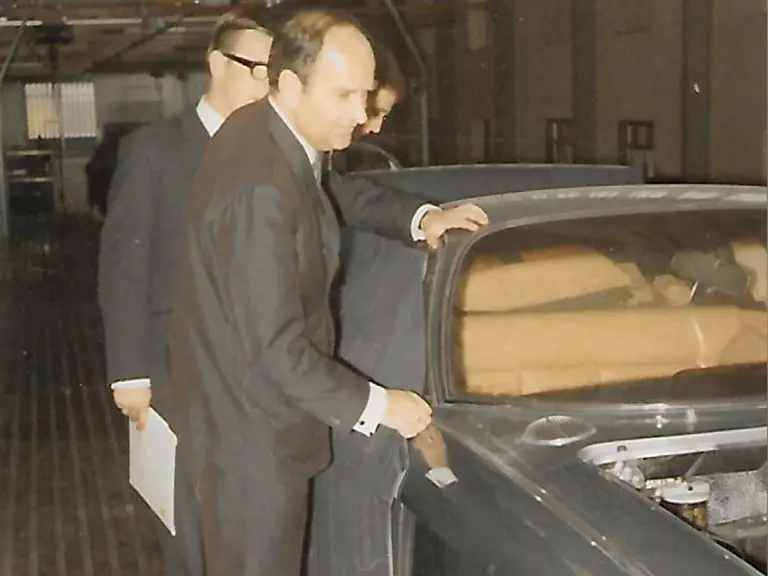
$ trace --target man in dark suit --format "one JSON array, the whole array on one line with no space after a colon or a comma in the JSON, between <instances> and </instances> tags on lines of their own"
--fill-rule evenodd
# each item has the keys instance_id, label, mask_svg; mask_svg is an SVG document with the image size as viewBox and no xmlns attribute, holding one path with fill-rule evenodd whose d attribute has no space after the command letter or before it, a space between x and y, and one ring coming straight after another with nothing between
<instances>
[{"instance_id":1,"label":"man in dark suit","mask_svg":"<svg viewBox=\"0 0 768 576\"><path fill-rule=\"evenodd\" d=\"M210 137L233 110L267 95L266 65L273 35L253 21L226 13L215 26L207 57L210 74L209 88L196 107L131 134L121 143L117 170L110 187L107 217L102 230L99 269L99 294L105 329L108 377L113 389L115 404L142 429L145 424L150 403L175 428L168 407L166 388L166 343L173 303L177 288L178 264L181 258L186 207L193 177ZM194 492L182 474L176 473L175 513L176 538L160 525L161 537L169 575L202 575L201 545Z\"/></svg>"},{"instance_id":2,"label":"man in dark suit","mask_svg":"<svg viewBox=\"0 0 768 576\"><path fill-rule=\"evenodd\" d=\"M473 230L487 221L479 207L468 205L446 211L420 205L414 198L369 186L337 191L332 200L321 187L323 152L348 147L354 127L365 121L366 96L373 89L374 59L369 42L352 21L320 10L299 12L276 34L269 62L270 100L244 107L233 114L212 139L197 173L189 207L188 246L181 266L180 289L170 339L171 388L174 417L179 426L179 455L197 477L207 576L295 576L300 572L309 479L326 466L330 458L329 426L370 436L380 424L410 438L428 426L431 409L416 393L383 388L333 359L335 336L329 296L338 264L339 228L336 210L347 225L361 226L408 241L422 237L432 246L437 246L444 231L455 226Z\"/></svg>"}]
</instances>

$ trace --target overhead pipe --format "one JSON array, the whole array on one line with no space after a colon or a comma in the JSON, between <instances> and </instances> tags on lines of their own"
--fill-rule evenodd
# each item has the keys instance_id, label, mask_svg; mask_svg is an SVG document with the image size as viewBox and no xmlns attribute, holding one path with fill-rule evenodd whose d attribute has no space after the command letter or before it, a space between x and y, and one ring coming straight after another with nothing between
<instances>
[{"instance_id":1,"label":"overhead pipe","mask_svg":"<svg viewBox=\"0 0 768 576\"><path fill-rule=\"evenodd\" d=\"M182 19L179 18L175 20L167 23L155 30L130 43L119 50L108 56L92 63L89 68L91 71L96 68L112 62L118 61L122 56L135 49L151 41L164 34L170 30L182 24Z\"/></svg>"},{"instance_id":2,"label":"overhead pipe","mask_svg":"<svg viewBox=\"0 0 768 576\"><path fill-rule=\"evenodd\" d=\"M422 165L428 166L430 161L429 154L429 118L428 95L428 77L426 67L420 52L412 38L398 10L394 5L392 0L384 0L384 1L402 36L409 50L415 61L418 70L420 91L419 95L421 123L421 149Z\"/></svg>"},{"instance_id":3,"label":"overhead pipe","mask_svg":"<svg viewBox=\"0 0 768 576\"><path fill-rule=\"evenodd\" d=\"M7 238L9 233L8 198L8 183L6 175L5 162L5 154L3 138L2 121L2 111L0 108L0 238ZM26 16L22 21L10 47L3 65L0 69L0 91L1 93L3 83L12 61L16 54L18 47L23 36L28 18Z\"/></svg>"},{"instance_id":4,"label":"overhead pipe","mask_svg":"<svg viewBox=\"0 0 768 576\"><path fill-rule=\"evenodd\" d=\"M93 67L88 72L92 74L112 73L119 74L142 74L154 71L159 74L195 73L200 72L205 72L205 64L193 62L181 62L177 60L165 60L161 61L141 62L126 61Z\"/></svg>"},{"instance_id":5,"label":"overhead pipe","mask_svg":"<svg viewBox=\"0 0 768 576\"><path fill-rule=\"evenodd\" d=\"M75 27L82 26L124 26L144 23L144 19L139 17L131 17L129 18L100 18L64 19L54 23L67 25ZM25 21L16 19L13 20L0 17L0 28L7 27L32 27L41 26L45 24L51 24L54 22L44 22L38 19ZM204 24L215 23L221 16L190 16L188 17L180 16L181 24L193 24L197 23Z\"/></svg>"}]
</instances>

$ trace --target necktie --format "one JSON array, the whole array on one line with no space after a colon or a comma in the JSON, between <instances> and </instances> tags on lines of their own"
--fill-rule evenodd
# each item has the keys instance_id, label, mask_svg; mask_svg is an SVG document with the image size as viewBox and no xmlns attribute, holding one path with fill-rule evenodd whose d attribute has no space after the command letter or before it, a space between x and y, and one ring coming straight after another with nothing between
<instances>
[{"instance_id":1,"label":"necktie","mask_svg":"<svg viewBox=\"0 0 768 576\"><path fill-rule=\"evenodd\" d=\"M323 163L324 156L322 154L318 154L315 158L312 164L313 171L315 179L318 184L321 184L322 181Z\"/></svg>"}]
</instances>

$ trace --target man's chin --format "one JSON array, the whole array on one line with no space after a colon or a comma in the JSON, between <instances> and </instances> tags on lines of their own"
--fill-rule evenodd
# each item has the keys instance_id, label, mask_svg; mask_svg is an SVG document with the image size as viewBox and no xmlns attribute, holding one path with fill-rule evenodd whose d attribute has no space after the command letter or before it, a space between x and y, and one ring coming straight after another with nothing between
<instances>
[{"instance_id":1,"label":"man's chin","mask_svg":"<svg viewBox=\"0 0 768 576\"><path fill-rule=\"evenodd\" d=\"M333 150L343 150L347 148L351 145L352 140L352 136L351 134L345 137L341 137L334 139L333 144Z\"/></svg>"},{"instance_id":2,"label":"man's chin","mask_svg":"<svg viewBox=\"0 0 768 576\"><path fill-rule=\"evenodd\" d=\"M362 126L359 126L353 131L352 136L350 140L355 141L368 135L369 131Z\"/></svg>"}]
</instances>

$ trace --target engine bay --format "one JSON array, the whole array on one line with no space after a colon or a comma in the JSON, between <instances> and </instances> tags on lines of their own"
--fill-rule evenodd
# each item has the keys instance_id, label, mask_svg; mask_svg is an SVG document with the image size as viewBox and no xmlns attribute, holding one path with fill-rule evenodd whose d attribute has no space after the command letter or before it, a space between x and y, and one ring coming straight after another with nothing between
<instances>
[{"instance_id":1,"label":"engine bay","mask_svg":"<svg viewBox=\"0 0 768 576\"><path fill-rule=\"evenodd\" d=\"M704 534L764 574L768 573L766 566L768 554L766 543L768 539L768 471L766 427L671 437L638 439L594 445L581 451L581 458L598 466L602 471L632 487L639 495L654 500L657 504Z\"/></svg>"}]
</instances>

